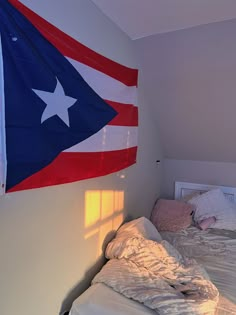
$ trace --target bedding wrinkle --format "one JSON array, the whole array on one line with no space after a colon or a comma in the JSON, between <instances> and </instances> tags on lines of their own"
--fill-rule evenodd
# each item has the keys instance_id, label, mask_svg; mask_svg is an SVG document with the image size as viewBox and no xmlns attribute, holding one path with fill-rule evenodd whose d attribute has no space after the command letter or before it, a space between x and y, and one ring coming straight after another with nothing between
<instances>
[{"instance_id":1,"label":"bedding wrinkle","mask_svg":"<svg viewBox=\"0 0 236 315\"><path fill-rule=\"evenodd\" d=\"M186 258L179 253L168 241L164 240L157 242L139 237L130 237L119 235L107 245L106 256L109 260L99 273L93 278L93 283L103 283L127 297L140 302L161 315L214 315L219 295L218 291L209 278L205 270L192 259Z\"/></svg>"},{"instance_id":2,"label":"bedding wrinkle","mask_svg":"<svg viewBox=\"0 0 236 315\"><path fill-rule=\"evenodd\" d=\"M195 259L207 272L211 280L218 289L220 294L219 301L216 312L216 315L236 315L236 232L232 231L216 229L209 229L205 231L202 231L194 227L191 227L186 230L175 233L169 232L163 232L161 236L175 246L181 254Z\"/></svg>"}]
</instances>

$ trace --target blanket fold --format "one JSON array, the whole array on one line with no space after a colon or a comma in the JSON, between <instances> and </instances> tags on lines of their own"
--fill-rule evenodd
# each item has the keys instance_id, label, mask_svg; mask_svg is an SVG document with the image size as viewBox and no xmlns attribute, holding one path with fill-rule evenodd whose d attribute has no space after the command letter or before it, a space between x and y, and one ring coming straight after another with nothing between
<instances>
[{"instance_id":1,"label":"blanket fold","mask_svg":"<svg viewBox=\"0 0 236 315\"><path fill-rule=\"evenodd\" d=\"M183 257L171 244L166 241L157 242L145 239L141 237L117 237L108 244L106 251L106 257L110 259L98 274L93 278L93 283L101 282L105 284L127 297L140 302L154 310L161 315L214 315L219 296L217 288L213 285L204 269L193 260Z\"/></svg>"}]
</instances>

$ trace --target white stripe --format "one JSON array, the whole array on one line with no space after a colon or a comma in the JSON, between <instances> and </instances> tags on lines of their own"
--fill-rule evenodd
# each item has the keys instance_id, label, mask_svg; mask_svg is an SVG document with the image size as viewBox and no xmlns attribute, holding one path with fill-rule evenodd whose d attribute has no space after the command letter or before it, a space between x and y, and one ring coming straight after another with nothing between
<instances>
[{"instance_id":1,"label":"white stripe","mask_svg":"<svg viewBox=\"0 0 236 315\"><path fill-rule=\"evenodd\" d=\"M99 152L120 150L137 146L137 127L132 127L110 126L106 126L98 132L87 139L72 147L71 147L63 152Z\"/></svg>"},{"instance_id":2,"label":"white stripe","mask_svg":"<svg viewBox=\"0 0 236 315\"><path fill-rule=\"evenodd\" d=\"M93 90L103 99L121 103L137 105L137 89L134 85L130 87L117 80L101 72L79 62L69 58L67 58L69 61L76 69Z\"/></svg>"},{"instance_id":3,"label":"white stripe","mask_svg":"<svg viewBox=\"0 0 236 315\"><path fill-rule=\"evenodd\" d=\"M0 185L0 195L2 195L5 193L6 181L7 160L6 159L6 144L5 123L5 103L4 82L4 74L2 52L1 33L0 35L0 134Z\"/></svg>"}]
</instances>

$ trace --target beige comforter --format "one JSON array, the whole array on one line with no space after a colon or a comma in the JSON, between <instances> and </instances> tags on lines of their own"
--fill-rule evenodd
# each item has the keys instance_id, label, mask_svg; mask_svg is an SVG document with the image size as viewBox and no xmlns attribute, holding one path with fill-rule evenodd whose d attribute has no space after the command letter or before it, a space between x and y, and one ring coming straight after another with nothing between
<instances>
[{"instance_id":1,"label":"beige comforter","mask_svg":"<svg viewBox=\"0 0 236 315\"><path fill-rule=\"evenodd\" d=\"M219 296L217 288L213 285L204 269L197 264L195 260L184 258L171 244L164 240L159 243L139 237L118 238L108 244L106 255L110 260L94 278L93 283L103 283L107 285L127 297L140 302L152 309L156 310L158 314L163 315L204 315L214 315Z\"/></svg>"}]
</instances>

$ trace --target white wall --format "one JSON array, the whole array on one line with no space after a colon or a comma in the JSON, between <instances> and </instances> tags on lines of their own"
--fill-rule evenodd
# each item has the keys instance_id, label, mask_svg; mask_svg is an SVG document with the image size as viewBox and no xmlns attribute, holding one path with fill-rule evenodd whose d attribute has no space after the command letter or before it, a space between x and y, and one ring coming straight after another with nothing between
<instances>
[{"instance_id":1,"label":"white wall","mask_svg":"<svg viewBox=\"0 0 236 315\"><path fill-rule=\"evenodd\" d=\"M236 186L236 148L235 144L236 125L235 121L236 113L236 44L235 37L236 19L210 24L173 32L151 36L134 41L142 67L144 80L144 88L148 96L150 109L159 129L164 159L163 163L162 197L173 198L174 186L174 181L179 180L192 182Z\"/></svg>"},{"instance_id":2,"label":"white wall","mask_svg":"<svg viewBox=\"0 0 236 315\"><path fill-rule=\"evenodd\" d=\"M155 110L154 114L159 128L164 156L169 159L188 160L210 161L236 163L236 149L235 142L236 126L235 122L236 112L236 91L235 87L236 77L236 43L235 39L236 19L227 21L200 26L189 29L151 36L135 41L136 49L138 50L144 73L144 87L147 92L150 102Z\"/></svg>"},{"instance_id":3,"label":"white wall","mask_svg":"<svg viewBox=\"0 0 236 315\"><path fill-rule=\"evenodd\" d=\"M166 159L163 162L163 178L161 190L161 197L172 198L174 197L174 181L181 181L197 183L217 185L230 186L236 187L236 163L213 162L184 160Z\"/></svg>"},{"instance_id":4,"label":"white wall","mask_svg":"<svg viewBox=\"0 0 236 315\"><path fill-rule=\"evenodd\" d=\"M141 72L139 84L139 103L140 107L139 118L140 123L139 132L139 147L137 164L121 172L98 178L65 185L8 194L0 200L0 250L1 254L0 267L1 280L0 285L0 309L1 315L58 315L61 310L65 310L76 296L86 288L94 274L100 267L103 260L101 252L104 241L111 237L110 232L117 228L124 218L144 215L148 217L154 202L159 193L160 185L161 165L156 165L155 161L161 158L161 153L156 126L153 122L143 87L143 81ZM54 0L48 1L24 0L23 3L60 28L89 47L116 61L135 68L137 64L132 42L119 30L88 0Z\"/></svg>"}]
</instances>

